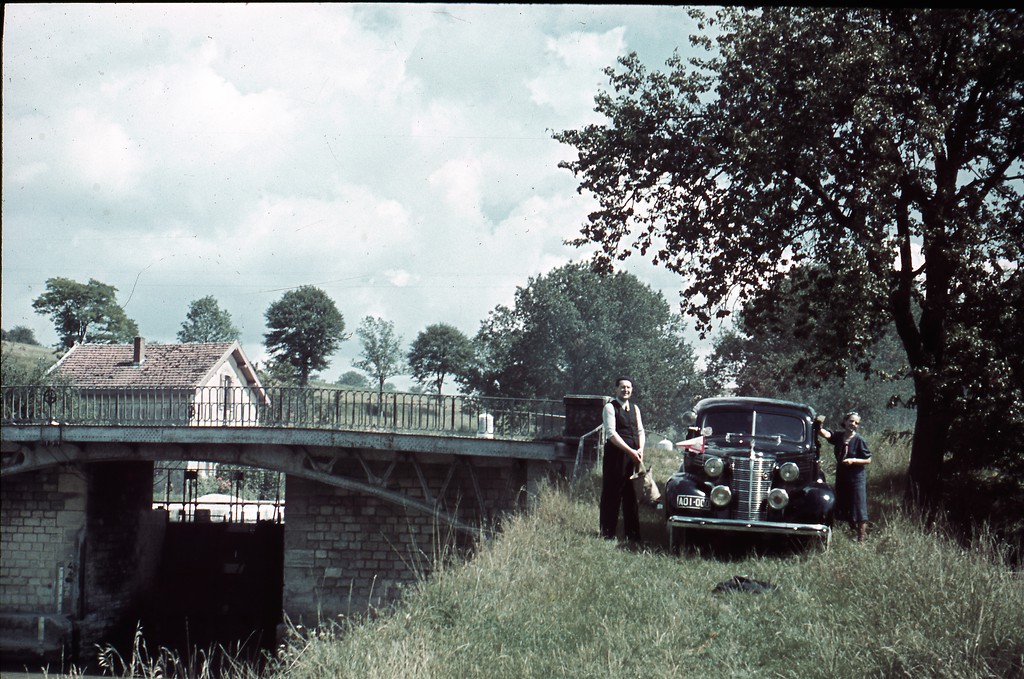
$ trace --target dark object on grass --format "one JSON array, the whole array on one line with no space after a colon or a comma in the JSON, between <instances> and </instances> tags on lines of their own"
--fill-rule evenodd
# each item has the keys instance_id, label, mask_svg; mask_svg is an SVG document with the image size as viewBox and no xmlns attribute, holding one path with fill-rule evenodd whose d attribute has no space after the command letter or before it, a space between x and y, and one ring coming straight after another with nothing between
<instances>
[{"instance_id":1,"label":"dark object on grass","mask_svg":"<svg viewBox=\"0 0 1024 679\"><path fill-rule=\"evenodd\" d=\"M733 576L730 580L724 581L717 584L713 591L714 594L737 591L739 592L758 593L766 593L777 589L777 585L765 582L754 580L744 576Z\"/></svg>"}]
</instances>

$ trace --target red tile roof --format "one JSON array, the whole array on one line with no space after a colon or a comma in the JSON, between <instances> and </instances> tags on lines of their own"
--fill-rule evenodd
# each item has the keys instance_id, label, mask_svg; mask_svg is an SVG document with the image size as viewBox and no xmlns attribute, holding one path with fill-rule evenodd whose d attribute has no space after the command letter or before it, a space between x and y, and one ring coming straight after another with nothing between
<instances>
[{"instance_id":1,"label":"red tile roof","mask_svg":"<svg viewBox=\"0 0 1024 679\"><path fill-rule=\"evenodd\" d=\"M132 345L85 344L75 346L54 366L53 373L79 387L145 387L168 386L200 386L204 378L235 349L239 352L239 362L247 362L236 342L196 344L146 344L144 351L144 360L139 366L134 363L134 349Z\"/></svg>"}]
</instances>

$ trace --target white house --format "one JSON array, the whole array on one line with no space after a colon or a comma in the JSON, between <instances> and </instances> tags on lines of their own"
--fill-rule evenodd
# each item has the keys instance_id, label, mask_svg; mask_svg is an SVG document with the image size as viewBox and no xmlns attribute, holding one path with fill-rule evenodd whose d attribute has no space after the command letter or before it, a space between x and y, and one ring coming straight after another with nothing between
<instances>
[{"instance_id":1,"label":"white house","mask_svg":"<svg viewBox=\"0 0 1024 679\"><path fill-rule=\"evenodd\" d=\"M144 338L136 337L132 345L90 344L76 345L51 368L51 374L74 389L80 414L91 421L106 421L125 424L186 424L197 426L249 425L258 423L260 410L270 403L253 367L237 342L146 345Z\"/></svg>"}]
</instances>

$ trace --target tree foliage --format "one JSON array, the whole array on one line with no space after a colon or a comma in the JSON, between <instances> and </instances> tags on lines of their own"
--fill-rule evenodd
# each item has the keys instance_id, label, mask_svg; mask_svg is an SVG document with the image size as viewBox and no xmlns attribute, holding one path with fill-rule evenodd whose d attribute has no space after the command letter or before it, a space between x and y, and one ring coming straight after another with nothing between
<instances>
[{"instance_id":1,"label":"tree foliage","mask_svg":"<svg viewBox=\"0 0 1024 679\"><path fill-rule=\"evenodd\" d=\"M728 305L775 286L792 265L813 261L829 274L807 283L805 315L818 312L809 301L830 291L858 313L808 360L828 366L840 355L862 362L881 329L892 323L899 335L914 384L917 415L907 491L930 507L941 489L943 460L973 384L968 377L971 354L992 356L998 377L993 389L1019 394L1024 376L996 335L984 332L1006 308L1020 308L1020 255L1023 244L1021 159L1024 143L1024 62L1018 54L1024 38L1021 13L1014 11L770 7L756 10L725 8L709 18L697 12L701 30L716 30L715 40L699 35L693 42L709 50L706 58L669 60L666 73L648 72L634 54L607 71L613 91L597 95L597 109L609 122L554 135L579 150L577 159L564 164L599 202L576 243L599 243L601 267L637 252L686 277L682 306L707 331ZM1020 427L1022 402L1010 397L1015 406L1002 415ZM1008 455L1016 442L1003 441L1000 447Z\"/></svg>"},{"instance_id":2,"label":"tree foliage","mask_svg":"<svg viewBox=\"0 0 1024 679\"><path fill-rule=\"evenodd\" d=\"M208 493L231 494L238 492L238 496L243 500L270 501L284 501L284 485L282 473L255 467L232 464L217 464L215 475L210 476L200 475L198 495L201 496Z\"/></svg>"},{"instance_id":3,"label":"tree foliage","mask_svg":"<svg viewBox=\"0 0 1024 679\"><path fill-rule=\"evenodd\" d=\"M323 291L313 286L306 285L286 292L280 299L269 306L265 313L265 317L268 330L264 335L266 347L279 370L271 370L273 374L286 374L300 386L306 386L313 372L327 368L329 359L344 339L344 318L331 298Z\"/></svg>"},{"instance_id":4,"label":"tree foliage","mask_svg":"<svg viewBox=\"0 0 1024 679\"><path fill-rule=\"evenodd\" d=\"M466 335L452 325L440 323L431 325L419 334L411 346L407 356L408 364L414 379L422 385L432 387L439 396L442 392L444 381L449 375L466 382L474 363L475 354L472 342Z\"/></svg>"},{"instance_id":5,"label":"tree foliage","mask_svg":"<svg viewBox=\"0 0 1024 679\"><path fill-rule=\"evenodd\" d=\"M832 364L822 370L817 360L808 360L831 342L830 335L843 331L857 316L857 310L848 308L845 297L824 297L814 305L816 313L801 312L799 307L806 303L798 292L806 280L822 273L810 266L792 269L777 287L759 292L734 316L734 324L716 337L707 368L709 386L717 393L729 391L742 396L765 396L807 402L832 423L829 428L838 427L844 413L854 409L860 413L870 431L906 431L913 427L913 415L908 406L914 391L907 372L906 358L892 325L882 328L877 340L865 350L871 361L854 361L850 356L836 356Z\"/></svg>"},{"instance_id":6,"label":"tree foliage","mask_svg":"<svg viewBox=\"0 0 1024 679\"><path fill-rule=\"evenodd\" d=\"M684 339L682 319L671 311L663 296L626 272L602 276L585 264L570 264L530 280L526 287L517 288L514 307L497 306L483 323L475 339L478 351L479 371L470 384L485 395L559 399L570 394L607 394L618 374L631 375L648 426L674 427L702 388L695 372L693 349Z\"/></svg>"},{"instance_id":7,"label":"tree foliage","mask_svg":"<svg viewBox=\"0 0 1024 679\"><path fill-rule=\"evenodd\" d=\"M39 342L36 338L33 330L25 326L15 326L9 330L2 330L2 339L5 341L31 345L36 346L40 346Z\"/></svg>"},{"instance_id":8,"label":"tree foliage","mask_svg":"<svg viewBox=\"0 0 1024 679\"><path fill-rule=\"evenodd\" d=\"M233 325L230 313L221 309L216 299L211 295L191 301L186 318L177 334L178 341L184 343L204 343L233 341L239 339L240 331Z\"/></svg>"},{"instance_id":9,"label":"tree foliage","mask_svg":"<svg viewBox=\"0 0 1024 679\"><path fill-rule=\"evenodd\" d=\"M139 332L137 324L127 316L116 300L117 288L91 278L86 285L64 277L57 277L46 280L46 291L33 301L33 308L40 314L48 314L60 339L58 347L70 348L77 343L129 343Z\"/></svg>"},{"instance_id":10,"label":"tree foliage","mask_svg":"<svg viewBox=\"0 0 1024 679\"><path fill-rule=\"evenodd\" d=\"M339 376L335 383L336 385L355 389L366 389L370 387L370 382L366 375L354 370L349 370Z\"/></svg>"},{"instance_id":11,"label":"tree foliage","mask_svg":"<svg viewBox=\"0 0 1024 679\"><path fill-rule=\"evenodd\" d=\"M402 374L406 368L402 359L401 340L395 333L393 323L380 318L366 316L357 331L362 347L360 359L352 365L366 372L377 384L378 392L383 393L388 378Z\"/></svg>"}]
</instances>

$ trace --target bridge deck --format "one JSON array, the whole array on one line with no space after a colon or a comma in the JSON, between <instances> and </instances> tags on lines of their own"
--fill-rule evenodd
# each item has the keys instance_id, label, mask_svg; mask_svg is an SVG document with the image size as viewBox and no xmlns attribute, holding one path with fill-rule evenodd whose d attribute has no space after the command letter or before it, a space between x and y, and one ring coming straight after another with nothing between
<instances>
[{"instance_id":1,"label":"bridge deck","mask_svg":"<svg viewBox=\"0 0 1024 679\"><path fill-rule=\"evenodd\" d=\"M258 446L308 448L338 448L434 455L463 455L545 461L564 459L571 453L560 439L531 441L387 431L339 431L307 428L134 426L43 424L39 425L10 425L5 423L0 430L0 441L13 444L40 444L45 447L104 443L117 444L164 444L193 448L197 446Z\"/></svg>"},{"instance_id":2,"label":"bridge deck","mask_svg":"<svg viewBox=\"0 0 1024 679\"><path fill-rule=\"evenodd\" d=\"M411 456L426 463L461 458L547 462L569 462L577 451L565 445L563 403L555 401L480 398L317 389L277 388L272 389L167 387L156 389L115 388L102 390L47 386L2 388L3 421L0 430L1 473L7 475L67 462L95 462L107 460L200 460L257 466L289 473L304 473L332 468L340 458L367 456L397 461Z\"/></svg>"}]
</instances>

